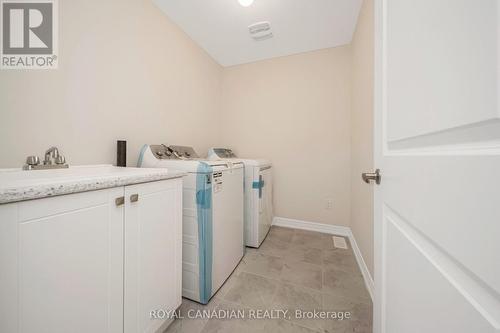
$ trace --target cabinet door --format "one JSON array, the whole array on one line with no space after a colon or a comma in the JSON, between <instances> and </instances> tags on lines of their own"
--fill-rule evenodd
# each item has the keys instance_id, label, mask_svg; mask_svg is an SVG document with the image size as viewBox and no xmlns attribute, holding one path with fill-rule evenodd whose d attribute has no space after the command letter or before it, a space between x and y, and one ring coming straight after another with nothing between
<instances>
[{"instance_id":1,"label":"cabinet door","mask_svg":"<svg viewBox=\"0 0 500 333\"><path fill-rule=\"evenodd\" d=\"M42 199L0 206L0 268L0 332L43 332L52 333L83 332L123 332L123 206L119 207L115 206L115 198L123 196L123 188L110 189Z\"/></svg>"},{"instance_id":2,"label":"cabinet door","mask_svg":"<svg viewBox=\"0 0 500 333\"><path fill-rule=\"evenodd\" d=\"M126 333L149 332L154 332L168 323L164 320L151 318L150 313L156 310L174 310L181 304L182 236L182 179L177 179L163 181L129 186L125 187L125 289L124 320Z\"/></svg>"}]
</instances>

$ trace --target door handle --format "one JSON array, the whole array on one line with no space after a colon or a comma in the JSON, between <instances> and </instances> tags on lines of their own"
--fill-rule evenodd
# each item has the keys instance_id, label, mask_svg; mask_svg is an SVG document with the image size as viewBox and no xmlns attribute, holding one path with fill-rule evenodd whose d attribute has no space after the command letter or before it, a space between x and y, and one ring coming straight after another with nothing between
<instances>
[{"instance_id":1,"label":"door handle","mask_svg":"<svg viewBox=\"0 0 500 333\"><path fill-rule=\"evenodd\" d=\"M124 204L125 200L126 199L122 196L123 197L119 197L115 199L115 202L116 206L120 206Z\"/></svg>"},{"instance_id":2,"label":"door handle","mask_svg":"<svg viewBox=\"0 0 500 333\"><path fill-rule=\"evenodd\" d=\"M362 173L362 180L366 183L371 184L369 183L373 180L376 184L379 185L381 181L381 177L380 170L378 169L376 169L376 171L372 173Z\"/></svg>"},{"instance_id":3,"label":"door handle","mask_svg":"<svg viewBox=\"0 0 500 333\"><path fill-rule=\"evenodd\" d=\"M133 202L137 202L139 199L139 195L137 194L132 194L130 197L130 201Z\"/></svg>"}]
</instances>

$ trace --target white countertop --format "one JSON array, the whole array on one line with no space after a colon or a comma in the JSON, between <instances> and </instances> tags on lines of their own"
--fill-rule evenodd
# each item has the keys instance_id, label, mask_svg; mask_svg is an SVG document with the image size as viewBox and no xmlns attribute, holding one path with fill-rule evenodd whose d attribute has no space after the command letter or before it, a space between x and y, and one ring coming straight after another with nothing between
<instances>
[{"instance_id":1,"label":"white countertop","mask_svg":"<svg viewBox=\"0 0 500 333\"><path fill-rule=\"evenodd\" d=\"M185 173L167 170L166 168L132 168L116 167L109 165L91 165L89 166L71 166L67 169L35 170L26 171L19 169L0 169L0 204L29 200L68 194L102 189L161 180L182 177Z\"/></svg>"}]
</instances>

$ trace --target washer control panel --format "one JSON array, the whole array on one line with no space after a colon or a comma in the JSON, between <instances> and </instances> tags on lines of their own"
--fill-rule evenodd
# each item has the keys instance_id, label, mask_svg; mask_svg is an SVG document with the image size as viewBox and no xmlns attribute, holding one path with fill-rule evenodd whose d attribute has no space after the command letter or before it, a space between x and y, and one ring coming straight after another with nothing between
<instances>
[{"instance_id":1,"label":"washer control panel","mask_svg":"<svg viewBox=\"0 0 500 333\"><path fill-rule=\"evenodd\" d=\"M180 159L196 159L200 157L198 155L192 147L186 146L180 146L172 145L168 147L172 150L172 151L175 157L179 158Z\"/></svg>"},{"instance_id":2,"label":"washer control panel","mask_svg":"<svg viewBox=\"0 0 500 333\"><path fill-rule=\"evenodd\" d=\"M177 146L173 145L169 146L162 144L160 145L150 145L151 150L154 156L158 159L195 159L199 158L199 157L193 148L188 146Z\"/></svg>"}]
</instances>

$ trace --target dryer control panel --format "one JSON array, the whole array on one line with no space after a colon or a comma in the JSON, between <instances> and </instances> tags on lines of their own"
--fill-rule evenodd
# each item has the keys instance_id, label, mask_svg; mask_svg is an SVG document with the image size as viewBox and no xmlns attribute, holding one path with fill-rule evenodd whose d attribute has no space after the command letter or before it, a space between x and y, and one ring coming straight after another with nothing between
<instances>
[{"instance_id":1,"label":"dryer control panel","mask_svg":"<svg viewBox=\"0 0 500 333\"><path fill-rule=\"evenodd\" d=\"M177 146L173 145L169 146L163 144L159 145L150 145L151 150L154 156L158 159L196 159L200 157L198 155L192 147L186 146Z\"/></svg>"},{"instance_id":2,"label":"dryer control panel","mask_svg":"<svg viewBox=\"0 0 500 333\"><path fill-rule=\"evenodd\" d=\"M231 149L225 148L214 148L213 150L218 157L221 158L235 158L237 157Z\"/></svg>"}]
</instances>

